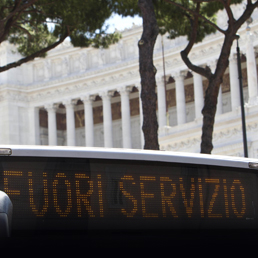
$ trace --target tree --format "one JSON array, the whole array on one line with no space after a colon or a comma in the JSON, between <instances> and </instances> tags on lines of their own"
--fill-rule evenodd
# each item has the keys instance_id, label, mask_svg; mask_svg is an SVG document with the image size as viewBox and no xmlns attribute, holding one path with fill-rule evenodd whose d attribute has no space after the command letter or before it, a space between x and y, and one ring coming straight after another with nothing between
<instances>
[{"instance_id":1,"label":"tree","mask_svg":"<svg viewBox=\"0 0 258 258\"><path fill-rule=\"evenodd\" d=\"M155 42L157 37L159 33L159 28L157 22L153 5L152 0L139 0L138 3L141 13L143 20L143 32L140 41L138 42L139 52L139 68L141 80L141 93L143 116L144 118L142 128L144 134L145 142L144 149L159 149L158 138L158 125L156 113L156 106L157 96L155 92L156 82L155 78L156 70L153 64L153 54Z\"/></svg>"},{"instance_id":2,"label":"tree","mask_svg":"<svg viewBox=\"0 0 258 258\"><path fill-rule=\"evenodd\" d=\"M87 0L83 1L77 0L12 0L1 0L0 5L0 43L7 40L16 45L18 50L24 57L17 61L6 65L0 68L0 72L19 66L38 57L44 57L48 51L60 44L69 37L74 46L88 47L89 46L106 48L111 44L117 42L120 37L118 33L108 34L106 32L105 21L113 14L108 0ZM50 29L50 24L54 29Z\"/></svg>"},{"instance_id":3,"label":"tree","mask_svg":"<svg viewBox=\"0 0 258 258\"><path fill-rule=\"evenodd\" d=\"M139 51L139 68L141 80L141 95L143 114L143 124L142 128L144 135L145 142L144 147L146 149L159 149L158 136L158 125L156 113L156 104L157 98L155 90L156 84L155 75L157 71L153 64L153 52L156 39L159 33L162 34L168 33L171 39L181 35L188 35L190 38L190 31L191 27L188 22L189 16L186 12L177 6L172 5L163 0L129 0L131 1L113 0L112 4L114 8L113 11L124 16L133 16L137 14L141 16L143 20L143 32L141 38L138 43ZM206 34L216 31L213 27L201 20L199 23L201 25L196 40L202 40ZM188 1L182 1L187 8L193 4ZM211 16L215 13L206 9L205 12L209 12Z\"/></svg>"},{"instance_id":4,"label":"tree","mask_svg":"<svg viewBox=\"0 0 258 258\"><path fill-rule=\"evenodd\" d=\"M230 55L232 45L234 40L238 39L237 31L250 17L257 6L258 8L258 1L252 2L251 0L247 0L242 15L236 20L230 7L231 4L243 2L242 1L208 0L200 1L202 0L194 0L191 7L185 7L184 5L172 0L166 0L166 2L178 7L185 12L189 19L189 23L191 27L188 45L186 47L181 53L181 57L189 69L207 78L209 83L205 95L204 107L202 111L203 117L202 137L201 146L201 153L206 153L210 154L213 148L212 141L212 137L214 125L214 121L216 112L217 101L219 89L222 82L225 71L228 66L229 62L228 60ZM215 71L213 73L208 67L204 68L193 64L188 56L193 46L197 39L200 28L200 21L206 21L206 22L224 35L223 43L220 54L218 58ZM219 28L216 24L205 16L202 11L202 7L209 10L216 10L225 8L228 18L228 25L226 29Z\"/></svg>"},{"instance_id":5,"label":"tree","mask_svg":"<svg viewBox=\"0 0 258 258\"><path fill-rule=\"evenodd\" d=\"M238 29L249 19L255 9L258 5L258 1L246 0L246 4L242 14L238 19L235 19L231 8L232 4L242 3L242 0L233 0L229 1L223 0L194 0L190 1L186 0L138 0L140 10L136 9L135 4L136 0L132 0L124 4L117 0L117 7L122 15L131 15L138 12L143 18L143 29L142 40L144 36L144 44L139 44L140 64L140 69L142 88L143 118L144 116L143 130L145 138L145 148L158 149L157 137L157 119L150 105L155 105L156 97L153 86L155 79L152 74L155 68L151 69L152 62L149 61L153 53L149 43L153 46L157 31L157 24L159 28L159 33L163 34L168 33L170 39L183 35L187 35L189 41L186 47L181 53L181 57L189 69L207 78L209 83L205 95L204 106L202 112L203 116L203 120L201 144L201 153L206 153L210 154L213 148L212 139L219 89L222 82L225 71L228 66L228 61L233 42L238 38L237 33ZM188 57L195 43L200 42L206 35L219 30L224 35L224 39L220 54L218 57L216 67L214 72L208 67L195 66ZM228 16L228 27L225 29L219 28L216 24L216 11L225 9ZM146 61L145 66L141 68L141 64ZM156 22L153 18L155 13ZM143 51L144 46L147 49ZM147 134L151 134L150 138Z\"/></svg>"},{"instance_id":6,"label":"tree","mask_svg":"<svg viewBox=\"0 0 258 258\"><path fill-rule=\"evenodd\" d=\"M159 29L155 15L154 5L152 0L138 0L138 6L136 0L130 1L114 1L114 12L121 14L124 16L133 16L137 14L141 15L143 19L143 32L141 38L138 43L139 51L139 69L141 80L141 95L143 115L143 123L142 128L145 142L144 149L159 149L158 138L158 125L156 113L156 106L157 96L155 91L156 83L155 79L156 69L153 64L153 52L156 39L159 33Z\"/></svg>"}]
</instances>

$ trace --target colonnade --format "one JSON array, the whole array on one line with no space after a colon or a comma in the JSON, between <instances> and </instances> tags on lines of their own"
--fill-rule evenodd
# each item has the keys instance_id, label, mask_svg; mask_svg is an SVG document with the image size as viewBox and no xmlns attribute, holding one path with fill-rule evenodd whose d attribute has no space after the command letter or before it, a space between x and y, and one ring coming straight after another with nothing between
<instances>
[{"instance_id":1,"label":"colonnade","mask_svg":"<svg viewBox=\"0 0 258 258\"><path fill-rule=\"evenodd\" d=\"M78 98L65 99L57 103L49 103L43 106L48 115L48 141L49 145L57 145L57 137L56 112L59 104L61 103L65 106L66 110L67 146L76 146L75 128L74 107L79 98L83 102L84 104L85 128L85 146L94 146L94 129L93 102L97 96L101 97L103 108L103 120L104 142L104 147L113 147L112 116L111 103L111 99L115 91L119 92L121 100L121 116L122 134L123 148L132 148L131 124L130 109L130 96L133 86L125 86L114 89L111 89L93 94L87 94ZM251 36L246 39L246 60L249 104L257 104L258 89L257 84L257 68L254 48L252 44ZM188 71L186 70L176 70L168 75L173 77L175 82L176 100L177 125L181 125L186 123L186 106L184 85L184 81ZM229 61L230 95L231 93L231 109L234 110L240 106L239 85L238 71L236 54L232 54ZM166 100L166 88L164 84L164 79L162 75L157 74L156 78L157 82L158 110L157 109L159 126L161 128L167 126L167 120L166 115L167 111ZM201 75L192 72L194 93L195 120L202 117L201 111L204 104L203 79ZM35 107L31 110L33 111L31 129L34 136L32 142L34 144L39 144L39 125L38 121L39 117L37 113L40 107ZM222 92L220 88L218 99L217 112L218 115L222 113ZM141 100L139 97L140 117L141 125L143 118L141 104ZM216 62L205 63L214 71ZM137 87L140 91L138 84ZM141 136L142 141L143 137Z\"/></svg>"},{"instance_id":2,"label":"colonnade","mask_svg":"<svg viewBox=\"0 0 258 258\"><path fill-rule=\"evenodd\" d=\"M66 99L57 103L49 103L41 107L36 107L32 108L33 115L31 116L32 122L32 132L35 137L32 137L32 144L39 144L39 132L40 130L39 117L38 113L40 108L44 108L47 112L48 126L48 144L52 146L57 146L57 128L56 113L60 104L64 104L66 111L66 124L67 146L76 146L75 123L75 105L79 99L83 102L84 108L85 132L85 146L94 147L94 126L93 107L93 103L98 95L102 100L103 110L103 120L104 142L104 146L112 148L113 146L112 118L111 99L116 91L120 94L121 102L122 137L123 139L123 148L131 148L132 146L131 132L130 99L130 93L134 86L125 86L117 89L105 91L95 94L88 94L78 98Z\"/></svg>"}]
</instances>

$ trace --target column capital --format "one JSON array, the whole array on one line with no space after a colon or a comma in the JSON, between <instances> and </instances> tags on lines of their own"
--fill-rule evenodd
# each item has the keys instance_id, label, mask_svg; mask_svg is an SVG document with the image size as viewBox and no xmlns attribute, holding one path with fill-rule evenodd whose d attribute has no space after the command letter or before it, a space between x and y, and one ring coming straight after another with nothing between
<instances>
[{"instance_id":1,"label":"column capital","mask_svg":"<svg viewBox=\"0 0 258 258\"><path fill-rule=\"evenodd\" d=\"M161 76L157 78L156 81L156 86L159 87L164 87L165 86L164 81L164 76ZM166 83L169 79L169 76L165 76Z\"/></svg>"},{"instance_id":2,"label":"column capital","mask_svg":"<svg viewBox=\"0 0 258 258\"><path fill-rule=\"evenodd\" d=\"M79 99L85 104L86 103L92 103L94 100L95 102L95 100L97 96L97 94L92 95L88 94L83 96Z\"/></svg>"},{"instance_id":3,"label":"column capital","mask_svg":"<svg viewBox=\"0 0 258 258\"><path fill-rule=\"evenodd\" d=\"M183 79L181 80L185 79L186 76L188 71L177 71L175 72L174 72L170 75L176 80Z\"/></svg>"},{"instance_id":4,"label":"column capital","mask_svg":"<svg viewBox=\"0 0 258 258\"><path fill-rule=\"evenodd\" d=\"M250 31L247 31L245 37L244 35L244 40L248 43L253 43L254 39L255 39L255 35Z\"/></svg>"},{"instance_id":5,"label":"column capital","mask_svg":"<svg viewBox=\"0 0 258 258\"><path fill-rule=\"evenodd\" d=\"M49 104L45 104L44 107L48 112L51 111L52 111L56 112L57 108L58 108L59 104L53 103L47 103Z\"/></svg>"},{"instance_id":6,"label":"column capital","mask_svg":"<svg viewBox=\"0 0 258 258\"><path fill-rule=\"evenodd\" d=\"M132 91L133 87L134 86L121 86L118 88L118 92L121 94L119 95L124 94L128 94Z\"/></svg>"},{"instance_id":7,"label":"column capital","mask_svg":"<svg viewBox=\"0 0 258 258\"><path fill-rule=\"evenodd\" d=\"M77 100L71 99L66 99L62 101L62 104L66 106L66 107L70 106L74 106L77 102Z\"/></svg>"},{"instance_id":8,"label":"column capital","mask_svg":"<svg viewBox=\"0 0 258 258\"><path fill-rule=\"evenodd\" d=\"M236 53L232 53L229 57L229 61L232 62L237 62L237 54Z\"/></svg>"},{"instance_id":9,"label":"column capital","mask_svg":"<svg viewBox=\"0 0 258 258\"><path fill-rule=\"evenodd\" d=\"M109 91L103 91L99 93L99 96L103 99L109 99L114 95L115 91L116 90L111 90Z\"/></svg>"},{"instance_id":10,"label":"column capital","mask_svg":"<svg viewBox=\"0 0 258 258\"><path fill-rule=\"evenodd\" d=\"M164 76L162 75L158 75L160 76L156 75L155 79L156 77L156 84L161 84L159 83L164 82Z\"/></svg>"}]
</instances>

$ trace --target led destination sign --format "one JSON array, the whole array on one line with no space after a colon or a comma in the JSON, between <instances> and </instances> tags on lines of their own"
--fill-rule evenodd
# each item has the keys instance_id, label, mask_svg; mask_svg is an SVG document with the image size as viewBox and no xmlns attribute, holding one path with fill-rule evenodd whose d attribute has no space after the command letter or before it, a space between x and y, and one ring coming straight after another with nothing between
<instances>
[{"instance_id":1,"label":"led destination sign","mask_svg":"<svg viewBox=\"0 0 258 258\"><path fill-rule=\"evenodd\" d=\"M41 228L48 227L55 228L72 226L80 229L93 228L147 228L170 227L175 228L200 227L255 227L255 209L257 205L256 176L253 172L236 169L191 165L184 165L169 163L155 163L77 159L49 158L24 158L6 157L1 159L1 187L10 197L14 205L13 224L14 228L33 226Z\"/></svg>"}]
</instances>

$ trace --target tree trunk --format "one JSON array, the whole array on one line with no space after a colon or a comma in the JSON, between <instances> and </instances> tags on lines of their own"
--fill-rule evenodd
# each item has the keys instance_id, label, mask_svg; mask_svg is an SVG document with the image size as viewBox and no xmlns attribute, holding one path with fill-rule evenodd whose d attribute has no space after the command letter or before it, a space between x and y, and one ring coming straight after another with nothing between
<instances>
[{"instance_id":1,"label":"tree trunk","mask_svg":"<svg viewBox=\"0 0 258 258\"><path fill-rule=\"evenodd\" d=\"M211 76L208 87L206 91L204 105L202 112L203 116L203 125L202 129L201 146L201 153L211 154L213 147L212 141L213 133L215 118L217 104L217 100L219 89L220 84L216 83L217 81L218 80L214 80L214 76Z\"/></svg>"},{"instance_id":2,"label":"tree trunk","mask_svg":"<svg viewBox=\"0 0 258 258\"><path fill-rule=\"evenodd\" d=\"M221 85L223 81L223 77L228 66L229 61L228 60L233 42L235 38L235 31L225 35L224 42L216 67L215 72L209 76L209 84L205 94L205 98L204 105L202 112L203 116L203 122L201 142L201 153L211 154L213 147L212 141L215 117L216 113L217 101L220 85Z\"/></svg>"},{"instance_id":3,"label":"tree trunk","mask_svg":"<svg viewBox=\"0 0 258 258\"><path fill-rule=\"evenodd\" d=\"M155 91L156 83L155 77L156 69L153 64L153 53L155 42L159 32L153 5L152 0L138 0L138 4L141 11L142 16L143 20L143 31L141 39L138 43L139 51L139 64L141 80L141 95L143 115L143 124L142 128L144 135L145 144L144 145L144 149L152 149L157 150L159 149L158 138L158 125L156 113L156 108L157 96Z\"/></svg>"},{"instance_id":4,"label":"tree trunk","mask_svg":"<svg viewBox=\"0 0 258 258\"><path fill-rule=\"evenodd\" d=\"M230 8L230 1L221 1L225 8L226 12L228 16L228 28L225 30L221 29L213 24L217 30L224 34L224 40L223 44L218 60L214 74L212 74L210 70L193 64L188 56L192 48L196 41L197 37L198 27L199 27L198 20L200 17L204 18L200 14L200 7L201 3L206 1L196 1L196 7L195 11L188 9L174 1L166 1L179 7L183 9L184 11L189 12L188 16L193 18L191 21L191 35L188 43L185 49L181 52L181 56L183 60L189 69L207 78L209 82L208 88L206 90L204 107L202 111L203 115L203 122L201 142L201 153L205 153L210 154L213 148L212 139L215 117L216 113L217 99L220 85L221 85L226 69L229 63L228 59L230 54L232 45L234 40L238 39L237 32L240 27L250 18L254 10L254 9L258 7L258 1L253 2L248 0L245 9L242 15L236 20Z\"/></svg>"}]
</instances>

